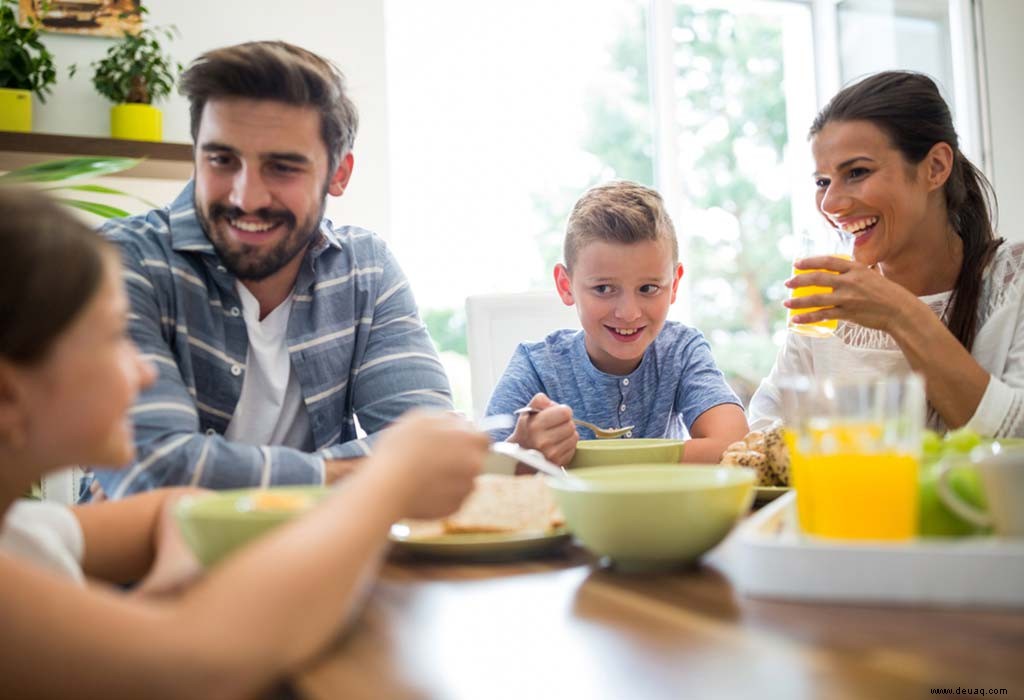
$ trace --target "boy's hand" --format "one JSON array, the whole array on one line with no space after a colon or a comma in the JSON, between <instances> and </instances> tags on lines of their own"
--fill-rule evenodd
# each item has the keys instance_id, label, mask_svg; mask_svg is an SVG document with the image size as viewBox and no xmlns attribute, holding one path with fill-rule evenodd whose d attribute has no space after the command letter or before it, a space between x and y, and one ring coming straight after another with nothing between
<instances>
[{"instance_id":1,"label":"boy's hand","mask_svg":"<svg viewBox=\"0 0 1024 700\"><path fill-rule=\"evenodd\" d=\"M455 511L472 489L490 444L488 434L477 431L465 419L449 414L413 410L408 413L383 433L374 448L372 468L384 470L396 480L395 487L405 501L400 511L403 518L432 519L447 515Z\"/></svg>"},{"instance_id":2,"label":"boy's hand","mask_svg":"<svg viewBox=\"0 0 1024 700\"><path fill-rule=\"evenodd\" d=\"M528 448L538 450L550 461L558 465L567 465L574 455L579 436L572 420L572 409L568 406L555 403L543 393L537 393L529 403L529 407L539 409L538 413L520 415L513 433L507 440Z\"/></svg>"}]
</instances>

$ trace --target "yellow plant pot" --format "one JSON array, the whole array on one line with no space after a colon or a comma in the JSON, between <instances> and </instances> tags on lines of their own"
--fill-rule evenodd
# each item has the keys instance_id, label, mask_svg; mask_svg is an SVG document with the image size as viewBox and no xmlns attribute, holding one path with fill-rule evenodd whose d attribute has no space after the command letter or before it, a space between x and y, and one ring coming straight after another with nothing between
<instances>
[{"instance_id":1,"label":"yellow plant pot","mask_svg":"<svg viewBox=\"0 0 1024 700\"><path fill-rule=\"evenodd\" d=\"M111 134L112 138L145 141L162 141L162 114L160 110L148 104L121 104L111 107Z\"/></svg>"},{"instance_id":2,"label":"yellow plant pot","mask_svg":"<svg viewBox=\"0 0 1024 700\"><path fill-rule=\"evenodd\" d=\"M0 88L0 131L30 132L32 125L32 105L31 94L29 90L6 88Z\"/></svg>"}]
</instances>

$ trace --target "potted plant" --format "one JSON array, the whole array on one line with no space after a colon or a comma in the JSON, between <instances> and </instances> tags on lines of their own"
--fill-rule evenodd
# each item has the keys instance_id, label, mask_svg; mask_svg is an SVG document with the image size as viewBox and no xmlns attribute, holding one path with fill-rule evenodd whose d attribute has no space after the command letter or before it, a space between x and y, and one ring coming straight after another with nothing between
<instances>
[{"instance_id":1,"label":"potted plant","mask_svg":"<svg viewBox=\"0 0 1024 700\"><path fill-rule=\"evenodd\" d=\"M162 141L162 114L152 103L169 95L182 68L181 64L174 61L161 47L161 39L173 40L174 27L144 28L134 34L128 34L108 49L104 58L92 64L94 70L93 83L97 91L115 104L111 109L111 136L117 138L150 141ZM140 4L139 13L143 15L149 11Z\"/></svg>"},{"instance_id":2,"label":"potted plant","mask_svg":"<svg viewBox=\"0 0 1024 700\"><path fill-rule=\"evenodd\" d=\"M32 118L31 105L31 96L34 92L43 103L56 79L56 72L52 55L40 40L40 26L37 19L32 18L27 26L20 26L17 17L17 0L0 0L0 130L26 132L31 131Z\"/></svg>"}]
</instances>

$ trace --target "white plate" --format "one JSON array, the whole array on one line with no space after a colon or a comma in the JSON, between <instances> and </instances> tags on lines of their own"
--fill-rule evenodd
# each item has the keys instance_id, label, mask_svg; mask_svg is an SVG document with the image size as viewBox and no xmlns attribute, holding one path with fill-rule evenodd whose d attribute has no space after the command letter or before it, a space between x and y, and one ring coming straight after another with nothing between
<instances>
[{"instance_id":1,"label":"white plate","mask_svg":"<svg viewBox=\"0 0 1024 700\"><path fill-rule=\"evenodd\" d=\"M400 522L393 525L389 537L395 551L423 557L477 561L500 561L549 554L562 548L572 537L564 526L545 533L465 533L416 536L407 526Z\"/></svg>"}]
</instances>

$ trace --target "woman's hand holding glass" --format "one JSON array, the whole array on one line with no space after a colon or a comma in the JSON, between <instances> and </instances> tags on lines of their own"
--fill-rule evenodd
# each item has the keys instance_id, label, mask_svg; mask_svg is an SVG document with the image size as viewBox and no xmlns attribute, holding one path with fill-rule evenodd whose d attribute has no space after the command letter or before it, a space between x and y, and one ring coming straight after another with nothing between
<instances>
[{"instance_id":1,"label":"woman's hand holding glass","mask_svg":"<svg viewBox=\"0 0 1024 700\"><path fill-rule=\"evenodd\" d=\"M804 324L833 319L850 321L862 326L881 330L891 334L905 326L903 315L918 299L904 287L886 279L876 270L856 261L830 256L817 256L796 261L794 268L813 271L799 273L784 283L793 290L813 286L831 288L831 292L791 298L784 301L784 305L791 310L793 323ZM810 310L801 314L800 309Z\"/></svg>"}]
</instances>

